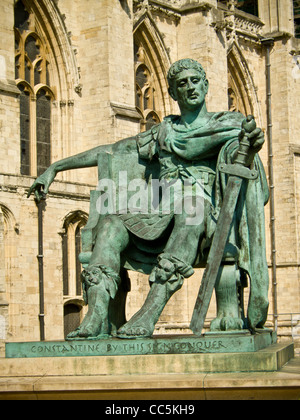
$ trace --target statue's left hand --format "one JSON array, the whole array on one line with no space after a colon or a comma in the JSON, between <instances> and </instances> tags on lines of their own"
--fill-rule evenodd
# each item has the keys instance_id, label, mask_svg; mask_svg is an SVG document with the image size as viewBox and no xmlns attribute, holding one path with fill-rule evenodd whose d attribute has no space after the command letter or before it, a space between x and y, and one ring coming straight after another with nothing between
<instances>
[{"instance_id":1,"label":"statue's left hand","mask_svg":"<svg viewBox=\"0 0 300 420\"><path fill-rule=\"evenodd\" d=\"M250 148L252 149L253 153L258 153L261 149L262 148L265 141L263 132L260 128L256 128L255 130L250 133L248 139L249 137L250 143Z\"/></svg>"},{"instance_id":2,"label":"statue's left hand","mask_svg":"<svg viewBox=\"0 0 300 420\"><path fill-rule=\"evenodd\" d=\"M249 152L253 154L254 153L258 153L261 149L262 148L265 141L263 131L259 128L255 128L254 130L249 133L247 133L248 139L250 142L250 148ZM239 136L239 140L240 140L244 137L246 133L244 129L242 129Z\"/></svg>"},{"instance_id":3,"label":"statue's left hand","mask_svg":"<svg viewBox=\"0 0 300 420\"><path fill-rule=\"evenodd\" d=\"M34 192L37 202L40 202L45 196L48 192L50 186L54 179L56 175L56 172L52 166L50 166L44 173L37 178L30 188L27 195L28 199L33 192Z\"/></svg>"},{"instance_id":4,"label":"statue's left hand","mask_svg":"<svg viewBox=\"0 0 300 420\"><path fill-rule=\"evenodd\" d=\"M249 148L248 146L247 156L244 162L245 166L250 166L252 163L256 153L260 151L263 145L265 140L263 131L259 128L257 128L253 117L249 116L242 122L242 128L239 135L239 141L241 142L246 135L249 142Z\"/></svg>"}]
</instances>

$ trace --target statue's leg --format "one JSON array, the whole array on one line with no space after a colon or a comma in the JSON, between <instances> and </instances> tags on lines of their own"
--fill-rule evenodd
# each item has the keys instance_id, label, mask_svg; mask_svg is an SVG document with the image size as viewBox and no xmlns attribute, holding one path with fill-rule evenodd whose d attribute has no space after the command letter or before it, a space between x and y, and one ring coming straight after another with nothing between
<instances>
[{"instance_id":1,"label":"statue's leg","mask_svg":"<svg viewBox=\"0 0 300 420\"><path fill-rule=\"evenodd\" d=\"M118 336L122 338L148 337L152 335L156 324L167 302L176 291L180 289L183 283L183 279L193 275L192 265L197 255L199 239L204 230L203 223L187 225L186 218L192 215L184 213L175 216L175 224L163 254L158 259L158 264L153 270L149 279L152 284L148 295L141 309L124 325L118 331Z\"/></svg>"},{"instance_id":2,"label":"statue's leg","mask_svg":"<svg viewBox=\"0 0 300 420\"><path fill-rule=\"evenodd\" d=\"M179 272L175 272L175 268L173 263L165 258L162 253L160 262L158 265L152 272L150 276L151 288L143 305L139 311L124 325L118 330L117 337L124 338L150 337L154 331L155 325L159 318L166 304L170 298L176 291L180 289L183 283L183 276ZM173 266L172 271L162 268L163 265ZM173 275L167 280L164 279L171 274Z\"/></svg>"},{"instance_id":3,"label":"statue's leg","mask_svg":"<svg viewBox=\"0 0 300 420\"><path fill-rule=\"evenodd\" d=\"M223 263L220 267L217 281L216 282L215 289L217 305L217 317L211 322L210 331L218 331L239 330L243 329L243 323L244 325L241 303L241 298L238 294L241 292L240 281L240 272L236 263Z\"/></svg>"},{"instance_id":4,"label":"statue's leg","mask_svg":"<svg viewBox=\"0 0 300 420\"><path fill-rule=\"evenodd\" d=\"M120 253L125 250L129 243L129 234L121 219L115 215L111 215L101 219L97 227L97 233L92 255L88 268L97 265L103 265L110 268L119 274L120 271Z\"/></svg>"},{"instance_id":5,"label":"statue's leg","mask_svg":"<svg viewBox=\"0 0 300 420\"><path fill-rule=\"evenodd\" d=\"M199 247L199 242L205 231L204 216L204 199L201 197L196 197L196 206L193 202L192 198L186 197L183 204L185 209L189 210L188 214L183 208L182 213L175 215L175 219L174 228L171 234L164 251L165 254L169 254L175 257L189 265L193 264L197 255Z\"/></svg>"},{"instance_id":6,"label":"statue's leg","mask_svg":"<svg viewBox=\"0 0 300 420\"><path fill-rule=\"evenodd\" d=\"M89 265L82 273L84 296L88 306L88 311L81 325L73 332L68 335L68 339L73 339L77 337L95 337L101 335L105 335L110 333L110 326L108 318L108 309L111 298L114 298L120 283L120 254L127 246L129 242L129 235L122 221L116 216L108 216L101 220L97 229L97 234L92 256Z\"/></svg>"}]
</instances>

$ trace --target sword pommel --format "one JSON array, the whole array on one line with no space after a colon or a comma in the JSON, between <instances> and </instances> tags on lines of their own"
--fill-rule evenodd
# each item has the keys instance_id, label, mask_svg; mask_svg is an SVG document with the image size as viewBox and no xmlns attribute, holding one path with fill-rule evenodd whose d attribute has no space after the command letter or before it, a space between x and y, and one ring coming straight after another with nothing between
<instances>
[{"instance_id":1,"label":"sword pommel","mask_svg":"<svg viewBox=\"0 0 300 420\"><path fill-rule=\"evenodd\" d=\"M256 123L254 117L251 115L249 115L243 120L242 125L242 129L244 129L246 133L251 133L256 127Z\"/></svg>"}]
</instances>

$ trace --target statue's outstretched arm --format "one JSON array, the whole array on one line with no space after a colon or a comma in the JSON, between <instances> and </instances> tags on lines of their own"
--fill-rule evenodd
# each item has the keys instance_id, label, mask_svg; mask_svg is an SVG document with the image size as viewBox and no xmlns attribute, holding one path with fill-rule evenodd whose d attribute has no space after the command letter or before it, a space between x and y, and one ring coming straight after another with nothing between
<instances>
[{"instance_id":1,"label":"statue's outstretched arm","mask_svg":"<svg viewBox=\"0 0 300 420\"><path fill-rule=\"evenodd\" d=\"M136 137L132 137L120 141L114 144L102 145L81 153L61 160L53 163L49 167L43 174L38 177L29 189L27 197L34 193L37 201L39 202L48 192L51 184L54 180L58 172L67 170L91 167L97 166L98 162L98 153L106 151L112 153L115 151L123 151L130 152L130 150L136 150Z\"/></svg>"}]
</instances>

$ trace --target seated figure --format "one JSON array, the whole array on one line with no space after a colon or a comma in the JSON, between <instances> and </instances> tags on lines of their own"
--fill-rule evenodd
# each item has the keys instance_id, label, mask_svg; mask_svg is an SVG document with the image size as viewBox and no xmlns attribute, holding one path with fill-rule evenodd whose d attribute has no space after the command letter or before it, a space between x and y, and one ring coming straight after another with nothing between
<instances>
[{"instance_id":1,"label":"seated figure","mask_svg":"<svg viewBox=\"0 0 300 420\"><path fill-rule=\"evenodd\" d=\"M245 133L241 126L245 118L242 114L233 112L207 112L205 98L208 91L208 82L202 66L194 60L184 59L173 64L168 72L169 94L179 105L180 115L167 116L163 122L140 134L109 145L103 145L75 156L54 163L33 183L28 196L34 191L37 201L47 192L57 173L64 170L96 166L102 161L98 157L106 153L111 156L127 156L136 156L136 165L140 160L152 173L152 181L157 175L160 185L178 183L191 187L183 197L184 203L173 201L169 212L144 212L116 211L98 218L93 230L93 243L90 256L82 274L84 296L88 304L88 311L81 325L69 335L69 339L99 337L112 334L109 309L121 284L121 273L126 261L136 261L131 267L148 274L151 287L143 306L126 324L120 325L116 335L121 338L150 337L164 307L173 294L182 287L183 281L194 273L194 268L204 266L217 222L228 177L218 169L220 164L234 162L240 142ZM211 322L211 330L233 330L262 328L266 320L268 308L268 271L265 252L264 233L264 206L268 200L268 189L263 166L257 154L264 143L264 137L260 128L254 128L248 135L250 146L246 159L246 166L254 167L260 176L255 180L243 181L242 187L215 288L217 303L217 317ZM247 316L243 313L242 292L246 279L250 279L250 293Z\"/></svg>"}]
</instances>

